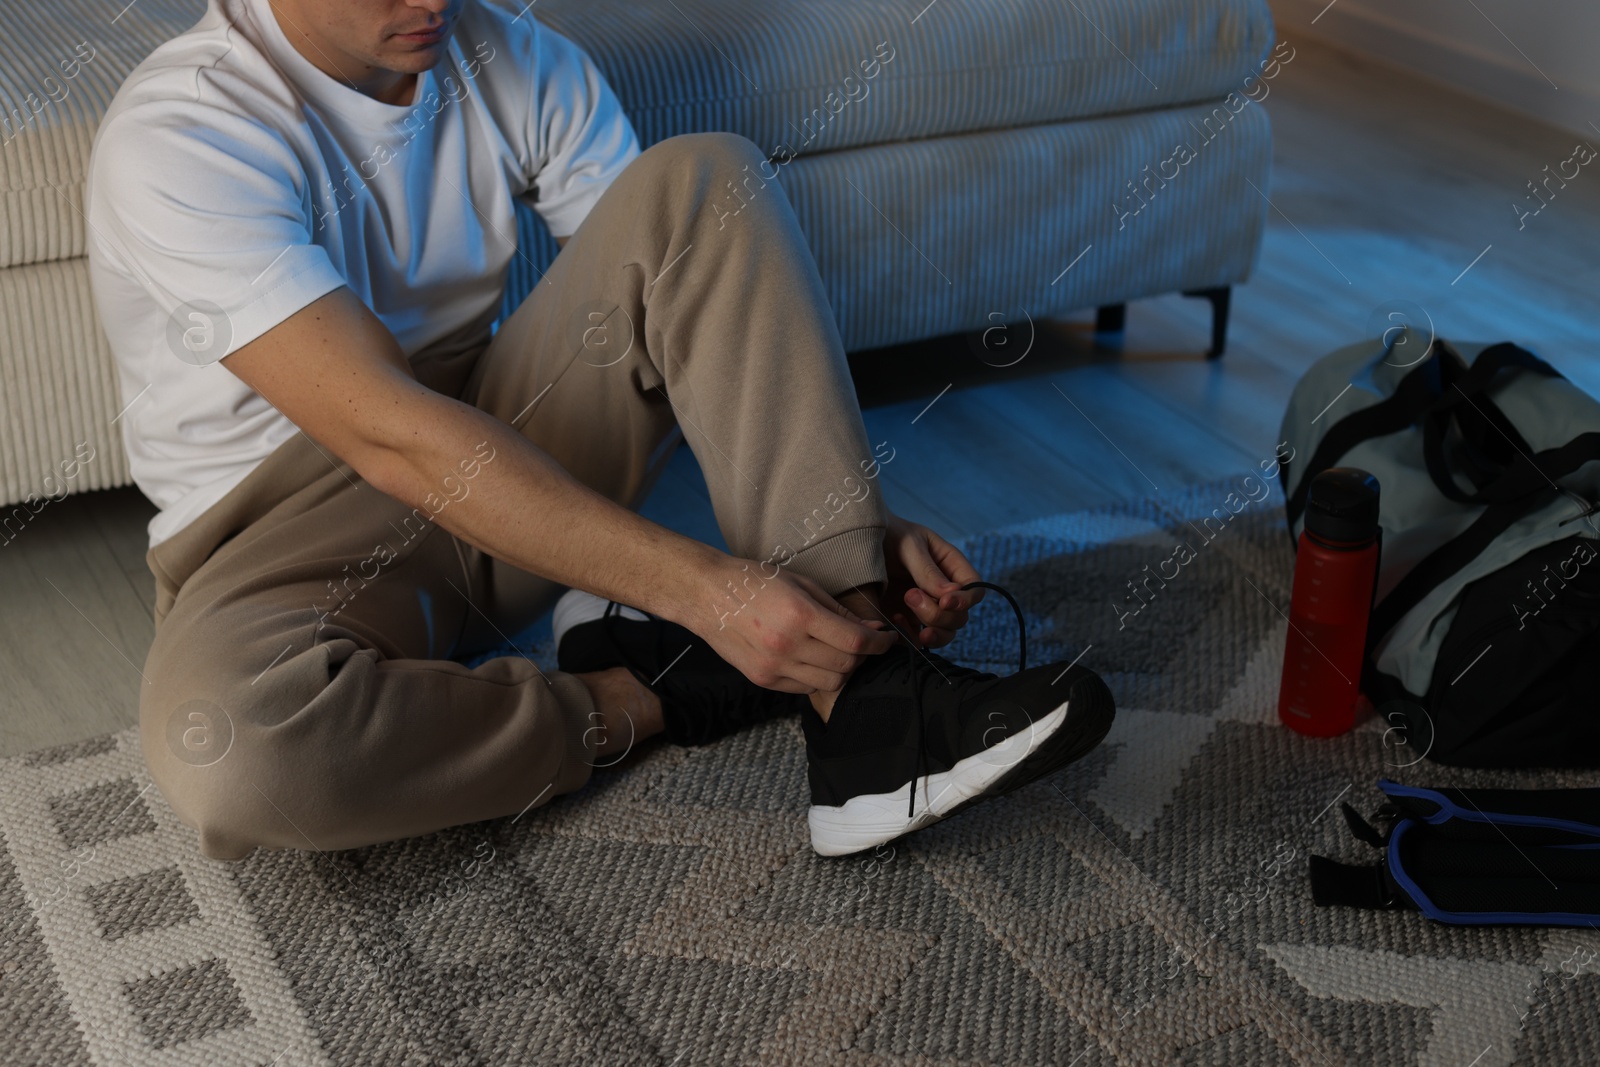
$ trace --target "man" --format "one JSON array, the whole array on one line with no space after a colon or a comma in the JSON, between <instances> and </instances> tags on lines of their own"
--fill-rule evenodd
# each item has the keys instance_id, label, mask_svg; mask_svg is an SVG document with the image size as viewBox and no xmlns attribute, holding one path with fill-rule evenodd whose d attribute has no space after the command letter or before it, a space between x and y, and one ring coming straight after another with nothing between
<instances>
[{"instance_id":1,"label":"man","mask_svg":"<svg viewBox=\"0 0 1600 1067\"><path fill-rule=\"evenodd\" d=\"M583 51L527 14L483 0L213 0L204 19L141 63L119 92L96 137L87 196L94 296L121 370L124 433L136 481L157 505L148 560L158 582L157 632L144 672L140 735L153 778L209 856L236 859L257 846L341 849L524 811L584 784L594 766L653 733L692 744L805 703L813 846L830 855L865 849L944 816L970 799L1027 782L1094 747L1110 725L1110 695L1090 672L1051 665L1004 680L957 667L925 650L949 641L978 597L972 565L943 539L886 511L872 484L884 455L869 449L828 303L789 205L753 143L728 133L676 136L643 152L613 93ZM681 428L702 466L730 555L662 528L634 514ZM514 197L529 198L564 250L517 311L491 334L515 242ZM563 586L573 589L555 618L564 671L547 674L515 654L470 669L454 661L542 612ZM644 609L597 618L608 600Z\"/></svg>"}]
</instances>

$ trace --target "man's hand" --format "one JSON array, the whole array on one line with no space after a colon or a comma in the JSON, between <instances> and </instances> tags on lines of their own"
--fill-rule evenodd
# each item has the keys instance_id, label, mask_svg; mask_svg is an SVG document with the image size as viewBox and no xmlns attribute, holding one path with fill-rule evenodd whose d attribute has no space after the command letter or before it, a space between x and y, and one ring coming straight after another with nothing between
<instances>
[{"instance_id":1,"label":"man's hand","mask_svg":"<svg viewBox=\"0 0 1600 1067\"><path fill-rule=\"evenodd\" d=\"M889 582L882 606L897 626L916 637L917 643L925 647L941 647L954 639L955 631L966 623L969 610L982 600L984 590L959 591L962 586L981 578L963 554L930 529L891 514L886 528L884 546Z\"/></svg>"},{"instance_id":2,"label":"man's hand","mask_svg":"<svg viewBox=\"0 0 1600 1067\"><path fill-rule=\"evenodd\" d=\"M863 621L838 603L811 579L781 571L769 579L731 557L708 586L717 606L707 617L687 626L705 638L716 653L757 685L779 691L804 694L841 689L848 675L870 655L886 652L897 640L880 620ZM730 583L740 596L727 592Z\"/></svg>"}]
</instances>

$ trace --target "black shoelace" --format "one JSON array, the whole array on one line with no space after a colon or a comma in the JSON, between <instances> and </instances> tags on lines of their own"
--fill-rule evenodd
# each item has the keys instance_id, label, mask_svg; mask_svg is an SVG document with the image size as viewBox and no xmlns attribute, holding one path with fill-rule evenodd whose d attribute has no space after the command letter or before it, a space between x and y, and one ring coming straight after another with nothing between
<instances>
[{"instance_id":1,"label":"black shoelace","mask_svg":"<svg viewBox=\"0 0 1600 1067\"><path fill-rule=\"evenodd\" d=\"M909 785L908 808L908 820L915 817L915 791L918 781L923 777L927 762L926 741L926 730L920 683L918 678L919 660L926 658L926 654L916 642L914 636L903 631L891 622L891 626L907 641L910 683L916 704L917 738L918 755L917 766ZM994 583L975 581L961 587L961 592L980 587L998 592L1006 599L1015 614L1019 629L1019 659L1018 674L1026 670L1026 629L1025 618L1018 602L1009 591Z\"/></svg>"},{"instance_id":2,"label":"black shoelace","mask_svg":"<svg viewBox=\"0 0 1600 1067\"><path fill-rule=\"evenodd\" d=\"M915 791L917 783L924 775L927 764L925 713L922 701L918 664L928 655L916 642L915 637L890 621L889 625L907 644L908 672L916 706L918 760L916 770L908 786L908 820L915 815ZM651 680L627 652L614 630L621 618L622 605L615 601L609 601L603 616L605 631L615 653L641 682L652 688ZM1018 602L1008 590L994 583L977 580L960 587L960 591L981 588L993 590L1004 597L1014 613L1018 626L1018 674L1026 670L1027 660L1025 617ZM663 657L662 632L658 629L656 650L658 663ZM720 714L732 714L719 708Z\"/></svg>"}]
</instances>

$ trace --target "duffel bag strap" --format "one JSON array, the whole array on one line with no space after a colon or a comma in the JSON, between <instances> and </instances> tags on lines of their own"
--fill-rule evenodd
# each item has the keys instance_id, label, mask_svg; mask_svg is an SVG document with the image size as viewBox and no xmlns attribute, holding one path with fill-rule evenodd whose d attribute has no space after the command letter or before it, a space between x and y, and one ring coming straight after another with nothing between
<instances>
[{"instance_id":1,"label":"duffel bag strap","mask_svg":"<svg viewBox=\"0 0 1600 1067\"><path fill-rule=\"evenodd\" d=\"M1520 346L1505 342L1484 349L1466 372L1454 381L1422 417L1424 436L1423 456L1432 481L1444 496L1459 503L1483 503L1482 490L1518 455L1535 451L1516 427L1487 394L1488 387L1503 369L1523 370L1558 379L1563 377L1554 368ZM1461 445L1469 458L1464 470L1476 491L1469 493L1459 487L1444 456L1444 441L1452 424L1459 429ZM1449 347L1439 340L1442 350Z\"/></svg>"},{"instance_id":2,"label":"duffel bag strap","mask_svg":"<svg viewBox=\"0 0 1600 1067\"><path fill-rule=\"evenodd\" d=\"M1290 463L1279 464L1287 496L1285 508L1291 530L1303 512L1312 480L1323 471L1337 465L1352 448L1369 439L1396 433L1421 423L1424 430L1424 458L1433 481L1446 497L1461 503L1481 502L1477 494L1464 493L1451 476L1441 453L1445 431L1453 417L1459 425L1464 403L1472 409L1462 436L1471 448L1505 455L1493 439L1502 437L1512 450L1534 451L1507 416L1484 393L1500 371L1513 367L1549 377L1562 378L1559 372L1530 352L1506 341L1483 349L1470 367L1448 342L1435 338L1427 356L1403 377L1390 397L1338 421L1323 437L1292 492L1288 492ZM1485 473L1478 476L1485 482L1492 479ZM1499 431L1492 438L1484 429Z\"/></svg>"},{"instance_id":3,"label":"duffel bag strap","mask_svg":"<svg viewBox=\"0 0 1600 1067\"><path fill-rule=\"evenodd\" d=\"M1450 384L1468 371L1460 356L1436 339L1430 353L1405 375L1388 398L1345 417L1330 427L1307 462L1307 468L1290 491L1290 462L1280 462L1280 474L1286 495L1285 509L1290 529L1297 523L1305 507L1312 481L1322 472L1337 465L1350 450L1366 440L1399 432L1417 423L1438 400ZM1431 358L1436 349L1440 358Z\"/></svg>"},{"instance_id":4,"label":"duffel bag strap","mask_svg":"<svg viewBox=\"0 0 1600 1067\"><path fill-rule=\"evenodd\" d=\"M1375 607L1368 628L1367 649L1369 657L1376 646L1410 610L1433 590L1471 562L1512 524L1565 492L1556 481L1591 461L1600 460L1600 432L1589 432L1572 439L1565 445L1530 456L1522 453L1504 473L1481 494L1490 503L1465 531L1424 558Z\"/></svg>"}]
</instances>

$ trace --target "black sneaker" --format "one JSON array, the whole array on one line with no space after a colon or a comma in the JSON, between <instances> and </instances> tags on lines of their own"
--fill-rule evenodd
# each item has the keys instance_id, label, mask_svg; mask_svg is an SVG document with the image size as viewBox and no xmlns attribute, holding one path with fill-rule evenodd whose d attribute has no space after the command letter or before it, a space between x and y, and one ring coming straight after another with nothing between
<instances>
[{"instance_id":1,"label":"black sneaker","mask_svg":"<svg viewBox=\"0 0 1600 1067\"><path fill-rule=\"evenodd\" d=\"M826 724L815 714L803 715L812 801L808 817L814 851L824 855L845 855L874 847L946 818L976 800L1015 790L1086 755L1106 736L1114 716L1114 700L1105 683L1089 669L1060 663L1027 669L1025 643L1019 672L1007 678L958 666L916 646L872 657L851 676L837 698ZM972 583L998 590L1011 604L1021 624L1022 612L1008 592L988 583Z\"/></svg>"},{"instance_id":2,"label":"black sneaker","mask_svg":"<svg viewBox=\"0 0 1600 1067\"><path fill-rule=\"evenodd\" d=\"M558 620L577 618L558 635L558 668L567 673L590 673L623 666L660 697L667 740L685 746L706 744L758 723L809 708L807 697L758 687L720 657L702 639L680 625L573 590L564 595L557 609Z\"/></svg>"}]
</instances>

